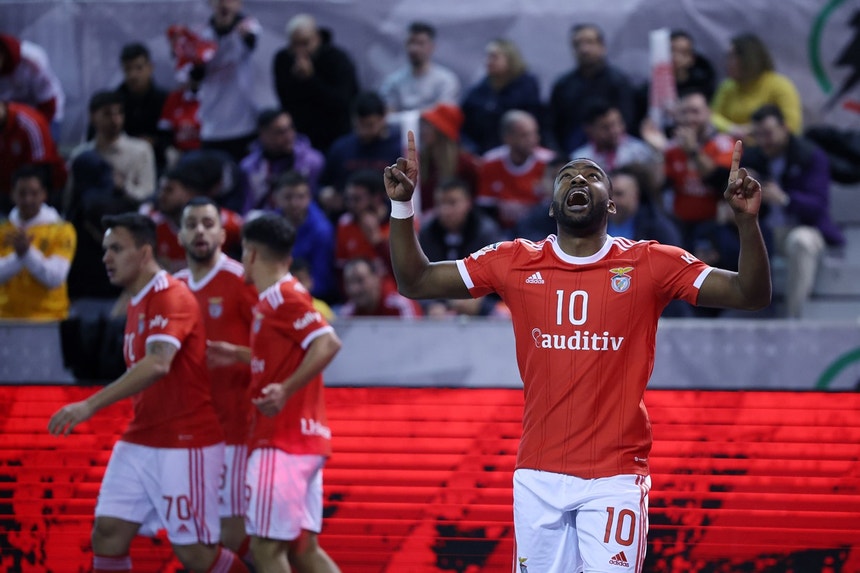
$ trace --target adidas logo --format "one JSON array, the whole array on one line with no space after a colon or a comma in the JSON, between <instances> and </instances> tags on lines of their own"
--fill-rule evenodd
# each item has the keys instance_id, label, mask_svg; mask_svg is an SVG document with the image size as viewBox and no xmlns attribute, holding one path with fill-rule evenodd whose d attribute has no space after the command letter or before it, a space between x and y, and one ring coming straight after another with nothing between
<instances>
[{"instance_id":1,"label":"adidas logo","mask_svg":"<svg viewBox=\"0 0 860 573\"><path fill-rule=\"evenodd\" d=\"M619 566L625 567L629 567L629 564L627 560L626 556L622 550L614 556L609 560L609 564Z\"/></svg>"},{"instance_id":2,"label":"adidas logo","mask_svg":"<svg viewBox=\"0 0 860 573\"><path fill-rule=\"evenodd\" d=\"M181 524L177 531L180 533L188 533L189 531L188 527L184 524Z\"/></svg>"},{"instance_id":3,"label":"adidas logo","mask_svg":"<svg viewBox=\"0 0 860 573\"><path fill-rule=\"evenodd\" d=\"M545 282L541 275L539 271L533 274L526 279L525 284L545 284Z\"/></svg>"}]
</instances>

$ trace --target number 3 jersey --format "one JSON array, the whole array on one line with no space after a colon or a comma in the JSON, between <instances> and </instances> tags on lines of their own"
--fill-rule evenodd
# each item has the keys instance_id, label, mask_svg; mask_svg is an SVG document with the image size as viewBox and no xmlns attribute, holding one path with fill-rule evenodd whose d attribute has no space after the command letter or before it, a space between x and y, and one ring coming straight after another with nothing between
<instances>
[{"instance_id":1,"label":"number 3 jersey","mask_svg":"<svg viewBox=\"0 0 860 573\"><path fill-rule=\"evenodd\" d=\"M475 298L496 291L510 309L515 336L518 367L524 384L523 430L516 467L548 471L589 479L624 474L648 475L648 458L652 441L650 423L642 397L653 368L657 322L664 307L674 298L696 303L699 288L712 268L680 248L655 243L608 237L602 249L590 257L573 257L561 251L555 235L536 243L521 239L488 246L456 263L463 280Z\"/></svg>"},{"instance_id":2,"label":"number 3 jersey","mask_svg":"<svg viewBox=\"0 0 860 573\"><path fill-rule=\"evenodd\" d=\"M224 437L212 404L210 375L206 364L206 340L199 308L193 295L184 284L161 270L128 304L124 345L124 354L127 367L131 368L145 356L147 344L158 341L175 346L177 350L168 373L132 397L134 416L122 438L123 441L159 448L198 448L222 442Z\"/></svg>"},{"instance_id":3,"label":"number 3 jersey","mask_svg":"<svg viewBox=\"0 0 860 573\"><path fill-rule=\"evenodd\" d=\"M267 385L285 381L301 364L311 343L320 336L334 331L314 307L309 293L290 273L262 292L254 312L251 334L251 394L255 399ZM254 407L249 452L259 448L277 448L291 454L329 455L331 451L331 433L327 420L324 401L323 378L320 373L289 397L284 407L276 416L267 417Z\"/></svg>"}]
</instances>

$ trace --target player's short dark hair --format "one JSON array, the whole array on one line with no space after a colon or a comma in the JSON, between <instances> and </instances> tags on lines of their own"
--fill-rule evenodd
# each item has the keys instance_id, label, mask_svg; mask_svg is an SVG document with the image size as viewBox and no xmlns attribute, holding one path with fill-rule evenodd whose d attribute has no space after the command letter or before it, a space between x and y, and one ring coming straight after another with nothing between
<instances>
[{"instance_id":1,"label":"player's short dark hair","mask_svg":"<svg viewBox=\"0 0 860 573\"><path fill-rule=\"evenodd\" d=\"M94 93L90 98L88 108L89 112L92 113L110 105L120 105L124 107L125 100L122 94L117 91L111 90L101 90Z\"/></svg>"},{"instance_id":2,"label":"player's short dark hair","mask_svg":"<svg viewBox=\"0 0 860 573\"><path fill-rule=\"evenodd\" d=\"M190 207L199 207L210 206L214 207L219 216L219 225L220 223L220 218L221 208L216 201L211 198L207 196L196 196L189 200L186 204L183 210Z\"/></svg>"},{"instance_id":3,"label":"player's short dark hair","mask_svg":"<svg viewBox=\"0 0 860 573\"><path fill-rule=\"evenodd\" d=\"M382 176L378 171L367 169L362 169L351 174L347 179L346 186L350 185L365 188L371 196L380 196L385 194L384 181Z\"/></svg>"},{"instance_id":4,"label":"player's short dark hair","mask_svg":"<svg viewBox=\"0 0 860 573\"><path fill-rule=\"evenodd\" d=\"M355 117L364 118L371 116L384 116L386 113L386 104L380 95L374 91L362 91L354 99L352 103L352 112Z\"/></svg>"},{"instance_id":5,"label":"player's short dark hair","mask_svg":"<svg viewBox=\"0 0 860 573\"><path fill-rule=\"evenodd\" d=\"M420 21L415 21L410 24L408 29L409 35L416 34L424 34L428 35L431 39L435 39L436 35L436 28L432 25L426 22Z\"/></svg>"},{"instance_id":6,"label":"player's short dark hair","mask_svg":"<svg viewBox=\"0 0 860 573\"><path fill-rule=\"evenodd\" d=\"M126 212L113 215L106 215L102 217L101 222L102 226L105 231L116 228L124 228L128 230L133 237L135 245L139 248L146 245L150 245L155 253L157 246L156 223L150 218L137 212Z\"/></svg>"},{"instance_id":7,"label":"player's short dark hair","mask_svg":"<svg viewBox=\"0 0 860 573\"><path fill-rule=\"evenodd\" d=\"M583 112L583 120L584 124L589 125L601 118L614 109L618 110L618 107L607 100L602 98L591 98L585 102Z\"/></svg>"},{"instance_id":8,"label":"player's short dark hair","mask_svg":"<svg viewBox=\"0 0 860 573\"><path fill-rule=\"evenodd\" d=\"M295 240L296 231L293 225L282 216L271 213L265 213L245 223L242 228L242 239L261 245L276 257L280 259L284 259L290 256Z\"/></svg>"},{"instance_id":9,"label":"player's short dark hair","mask_svg":"<svg viewBox=\"0 0 860 573\"><path fill-rule=\"evenodd\" d=\"M594 30L600 43L605 44L604 34L601 28L597 25L593 23L580 23L572 26L570 32L571 38L581 31L586 30Z\"/></svg>"},{"instance_id":10,"label":"player's short dark hair","mask_svg":"<svg viewBox=\"0 0 860 573\"><path fill-rule=\"evenodd\" d=\"M14 187L20 179L28 179L33 178L37 179L44 190L47 191L49 187L48 182L47 170L45 165L31 164L25 164L14 171L11 178L11 186Z\"/></svg>"},{"instance_id":11,"label":"player's short dark hair","mask_svg":"<svg viewBox=\"0 0 860 573\"><path fill-rule=\"evenodd\" d=\"M258 131L265 129L272 125L276 121L278 117L287 113L283 110L279 108L268 108L261 111L258 115L256 125Z\"/></svg>"},{"instance_id":12,"label":"player's short dark hair","mask_svg":"<svg viewBox=\"0 0 860 573\"><path fill-rule=\"evenodd\" d=\"M151 61L151 55L149 49L142 43L135 42L127 44L122 48L120 55L120 62L124 64L143 56L147 61Z\"/></svg>"},{"instance_id":13,"label":"player's short dark hair","mask_svg":"<svg viewBox=\"0 0 860 573\"><path fill-rule=\"evenodd\" d=\"M307 177L298 171L294 170L289 170L278 176L274 183L273 189L279 190L285 187L296 187L301 185L305 185L309 186L309 182Z\"/></svg>"},{"instance_id":14,"label":"player's short dark hair","mask_svg":"<svg viewBox=\"0 0 860 573\"><path fill-rule=\"evenodd\" d=\"M778 106L771 104L767 104L760 107L752 114L751 119L752 122L760 122L765 120L769 117L774 117L780 125L785 125L785 118L782 111Z\"/></svg>"}]
</instances>

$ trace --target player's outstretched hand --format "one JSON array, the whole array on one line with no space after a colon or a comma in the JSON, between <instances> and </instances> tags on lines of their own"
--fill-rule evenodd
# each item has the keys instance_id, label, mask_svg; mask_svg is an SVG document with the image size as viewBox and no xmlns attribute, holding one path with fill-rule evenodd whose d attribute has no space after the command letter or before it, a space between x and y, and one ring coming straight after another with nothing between
<instances>
[{"instance_id":1,"label":"player's outstretched hand","mask_svg":"<svg viewBox=\"0 0 860 573\"><path fill-rule=\"evenodd\" d=\"M93 410L86 400L66 405L54 414L51 418L48 425L48 431L53 435L68 435L76 425L88 419L92 416Z\"/></svg>"},{"instance_id":2,"label":"player's outstretched hand","mask_svg":"<svg viewBox=\"0 0 860 573\"><path fill-rule=\"evenodd\" d=\"M227 366L238 362L237 353L237 346L228 342L220 341L213 341L207 340L207 365L210 369Z\"/></svg>"},{"instance_id":3,"label":"player's outstretched hand","mask_svg":"<svg viewBox=\"0 0 860 573\"><path fill-rule=\"evenodd\" d=\"M396 163L384 169L384 183L387 194L390 199L396 201L410 201L418 180L418 156L416 148L414 133L410 130L407 134L407 158L399 157Z\"/></svg>"},{"instance_id":4,"label":"player's outstretched hand","mask_svg":"<svg viewBox=\"0 0 860 573\"><path fill-rule=\"evenodd\" d=\"M288 397L287 393L283 385L278 383L272 383L263 388L260 393L260 397L252 399L252 403L265 415L269 417L277 415L283 408Z\"/></svg>"},{"instance_id":5,"label":"player's outstretched hand","mask_svg":"<svg viewBox=\"0 0 860 573\"><path fill-rule=\"evenodd\" d=\"M724 194L725 198L736 214L743 214L757 216L760 209L762 197L762 186L756 179L749 175L746 169L739 167L742 153L742 143L739 139L735 144L728 184Z\"/></svg>"}]
</instances>

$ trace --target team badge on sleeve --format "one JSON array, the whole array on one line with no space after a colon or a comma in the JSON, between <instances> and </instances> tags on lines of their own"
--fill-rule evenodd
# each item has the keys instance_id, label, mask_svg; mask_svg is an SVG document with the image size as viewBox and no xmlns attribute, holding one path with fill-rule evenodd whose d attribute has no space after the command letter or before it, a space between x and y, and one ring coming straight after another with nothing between
<instances>
[{"instance_id":1,"label":"team badge on sleeve","mask_svg":"<svg viewBox=\"0 0 860 573\"><path fill-rule=\"evenodd\" d=\"M609 270L614 275L611 279L611 286L613 290L619 293L623 293L629 289L631 282L631 277L626 274L633 270L633 267L617 267Z\"/></svg>"},{"instance_id":2,"label":"team badge on sleeve","mask_svg":"<svg viewBox=\"0 0 860 573\"><path fill-rule=\"evenodd\" d=\"M210 316L216 319L221 317L223 310L223 297L210 297L209 300L208 311Z\"/></svg>"}]
</instances>

